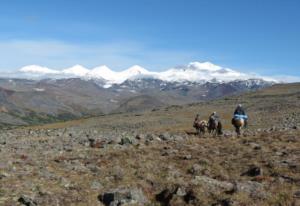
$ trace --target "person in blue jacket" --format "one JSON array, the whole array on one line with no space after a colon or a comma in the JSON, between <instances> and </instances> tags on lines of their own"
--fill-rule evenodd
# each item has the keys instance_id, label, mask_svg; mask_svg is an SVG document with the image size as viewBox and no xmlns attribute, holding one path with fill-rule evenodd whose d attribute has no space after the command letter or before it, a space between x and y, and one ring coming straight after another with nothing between
<instances>
[{"instance_id":1,"label":"person in blue jacket","mask_svg":"<svg viewBox=\"0 0 300 206\"><path fill-rule=\"evenodd\" d=\"M240 103L236 108L234 112L234 115L246 115L245 111Z\"/></svg>"},{"instance_id":2,"label":"person in blue jacket","mask_svg":"<svg viewBox=\"0 0 300 206\"><path fill-rule=\"evenodd\" d=\"M245 122L245 127L247 127L248 121L247 122L248 118L248 117L244 109L240 103L236 108L234 112L234 116L242 116Z\"/></svg>"}]
</instances>

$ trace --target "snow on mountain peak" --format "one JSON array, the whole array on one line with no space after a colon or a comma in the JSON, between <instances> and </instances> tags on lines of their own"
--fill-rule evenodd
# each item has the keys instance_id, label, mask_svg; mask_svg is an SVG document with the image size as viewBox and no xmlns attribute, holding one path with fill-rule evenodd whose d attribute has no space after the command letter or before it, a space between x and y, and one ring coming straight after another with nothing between
<instances>
[{"instance_id":1,"label":"snow on mountain peak","mask_svg":"<svg viewBox=\"0 0 300 206\"><path fill-rule=\"evenodd\" d=\"M135 74L144 74L149 73L149 71L142 67L138 65L135 65L126 70L125 71Z\"/></svg>"},{"instance_id":2,"label":"snow on mountain peak","mask_svg":"<svg viewBox=\"0 0 300 206\"><path fill-rule=\"evenodd\" d=\"M113 72L110 68L105 65L100 66L96 67L90 71L99 72L104 72L102 73L109 72Z\"/></svg>"},{"instance_id":3,"label":"snow on mountain peak","mask_svg":"<svg viewBox=\"0 0 300 206\"><path fill-rule=\"evenodd\" d=\"M204 63L198 62L192 62L188 64L187 69L199 70L208 71L217 71L222 69L222 67L212 64L214 63L208 62L202 62Z\"/></svg>"},{"instance_id":4,"label":"snow on mountain peak","mask_svg":"<svg viewBox=\"0 0 300 206\"><path fill-rule=\"evenodd\" d=\"M86 68L80 65L75 65L67 69L62 70L62 73L66 74L73 75L77 76L82 77L86 76L89 72L89 71L91 71Z\"/></svg>"},{"instance_id":5,"label":"snow on mountain peak","mask_svg":"<svg viewBox=\"0 0 300 206\"><path fill-rule=\"evenodd\" d=\"M88 69L80 65L75 65L72 67L62 70L53 70L48 68L35 65L31 65L24 67L19 70L24 74L28 74L39 75L42 77L48 76L55 76L60 78L65 77L75 77L93 79L104 79L107 83L107 85L118 84L122 83L129 79L131 80L139 78L154 78L159 79L164 81L181 82L185 81L200 82L211 81L226 82L236 80L245 80L253 78L259 78L267 80L270 80L270 78L261 77L253 74L242 73L232 69L222 67L214 64L210 62L192 62L188 64L183 66L172 68L168 70L159 72L155 72L149 71L139 65L135 65L125 70L119 72L111 70L111 69L104 65L90 69Z\"/></svg>"},{"instance_id":6,"label":"snow on mountain peak","mask_svg":"<svg viewBox=\"0 0 300 206\"><path fill-rule=\"evenodd\" d=\"M88 76L91 78L102 78L106 80L111 80L115 78L116 78L116 72L112 71L110 68L105 65L101 65L103 66L96 67L93 69L89 71Z\"/></svg>"}]
</instances>

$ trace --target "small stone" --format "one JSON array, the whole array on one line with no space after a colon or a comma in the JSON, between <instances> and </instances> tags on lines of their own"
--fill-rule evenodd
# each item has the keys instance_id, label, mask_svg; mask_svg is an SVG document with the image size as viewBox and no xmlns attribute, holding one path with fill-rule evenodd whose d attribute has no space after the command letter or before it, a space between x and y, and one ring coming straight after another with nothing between
<instances>
[{"instance_id":1,"label":"small stone","mask_svg":"<svg viewBox=\"0 0 300 206\"><path fill-rule=\"evenodd\" d=\"M192 159L192 155L190 154L186 155L184 157L185 160L191 160Z\"/></svg>"},{"instance_id":2,"label":"small stone","mask_svg":"<svg viewBox=\"0 0 300 206\"><path fill-rule=\"evenodd\" d=\"M176 193L176 195L181 196L185 196L186 194L186 190L184 188L180 187L178 187Z\"/></svg>"},{"instance_id":3,"label":"small stone","mask_svg":"<svg viewBox=\"0 0 300 206\"><path fill-rule=\"evenodd\" d=\"M220 200L216 203L212 204L212 206L229 206L233 205L233 201L229 199L223 199L221 200Z\"/></svg>"},{"instance_id":4,"label":"small stone","mask_svg":"<svg viewBox=\"0 0 300 206\"><path fill-rule=\"evenodd\" d=\"M73 150L72 146L68 145L64 145L63 149L68 152L71 152Z\"/></svg>"},{"instance_id":5,"label":"small stone","mask_svg":"<svg viewBox=\"0 0 300 206\"><path fill-rule=\"evenodd\" d=\"M300 198L300 190L298 191L296 191L293 196L295 198Z\"/></svg>"},{"instance_id":6,"label":"small stone","mask_svg":"<svg viewBox=\"0 0 300 206\"><path fill-rule=\"evenodd\" d=\"M137 134L135 138L138 140L144 140L146 138L144 134L138 134L138 136Z\"/></svg>"},{"instance_id":7,"label":"small stone","mask_svg":"<svg viewBox=\"0 0 300 206\"><path fill-rule=\"evenodd\" d=\"M203 167L199 164L194 164L190 170L189 169L189 173L190 173L194 175L199 175L203 169Z\"/></svg>"},{"instance_id":8,"label":"small stone","mask_svg":"<svg viewBox=\"0 0 300 206\"><path fill-rule=\"evenodd\" d=\"M91 189L96 190L103 189L103 185L99 182L97 181L93 181L91 184Z\"/></svg>"},{"instance_id":9,"label":"small stone","mask_svg":"<svg viewBox=\"0 0 300 206\"><path fill-rule=\"evenodd\" d=\"M178 135L174 135L172 136L175 141L184 141L184 138L182 136Z\"/></svg>"},{"instance_id":10,"label":"small stone","mask_svg":"<svg viewBox=\"0 0 300 206\"><path fill-rule=\"evenodd\" d=\"M128 137L124 137L120 140L122 141L118 144L123 145L128 145L133 143L131 139Z\"/></svg>"},{"instance_id":11,"label":"small stone","mask_svg":"<svg viewBox=\"0 0 300 206\"><path fill-rule=\"evenodd\" d=\"M153 141L155 137L155 135L151 134L147 134L146 137L146 141Z\"/></svg>"},{"instance_id":12,"label":"small stone","mask_svg":"<svg viewBox=\"0 0 300 206\"><path fill-rule=\"evenodd\" d=\"M249 146L253 149L256 150L260 150L261 148L261 146L259 144L252 142L248 144L250 145Z\"/></svg>"},{"instance_id":13,"label":"small stone","mask_svg":"<svg viewBox=\"0 0 300 206\"><path fill-rule=\"evenodd\" d=\"M256 166L251 166L247 171L241 174L241 176L248 176L252 177L262 175L262 169L260 167Z\"/></svg>"},{"instance_id":14,"label":"small stone","mask_svg":"<svg viewBox=\"0 0 300 206\"><path fill-rule=\"evenodd\" d=\"M148 200L144 195L142 190L137 188L129 189L131 188L125 188L121 189L117 189L110 191L98 196L98 200L102 202L105 206L112 206L132 204L139 205L145 205L148 201Z\"/></svg>"},{"instance_id":15,"label":"small stone","mask_svg":"<svg viewBox=\"0 0 300 206\"><path fill-rule=\"evenodd\" d=\"M163 140L164 141L168 141L172 140L171 135L169 133L165 132L165 133L159 135L159 138Z\"/></svg>"}]
</instances>

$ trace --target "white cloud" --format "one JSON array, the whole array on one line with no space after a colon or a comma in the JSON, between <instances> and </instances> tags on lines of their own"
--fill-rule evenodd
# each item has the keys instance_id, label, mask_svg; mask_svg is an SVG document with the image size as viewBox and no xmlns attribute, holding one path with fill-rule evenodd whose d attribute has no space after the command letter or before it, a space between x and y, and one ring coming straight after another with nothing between
<instances>
[{"instance_id":1,"label":"white cloud","mask_svg":"<svg viewBox=\"0 0 300 206\"><path fill-rule=\"evenodd\" d=\"M44 67L36 65L27 65L29 66L22 67L19 71L21 72L28 73L45 74L58 74L59 72L60 71L53 70L46 67Z\"/></svg>"},{"instance_id":2,"label":"white cloud","mask_svg":"<svg viewBox=\"0 0 300 206\"><path fill-rule=\"evenodd\" d=\"M54 75L61 74L61 70L65 74L74 74L71 70L63 70L77 64L83 65L90 69L100 65L107 65L117 71L123 70L137 64L143 66L152 71L162 71L175 65L179 65L183 63L190 62L200 58L201 54L191 51L182 51L162 49L154 49L139 42L127 42L125 41L106 44L92 43L70 43L53 40L13 40L9 41L0 41L0 68L1 76L16 76L21 75L17 72L21 67L24 75L29 75L40 76L41 74ZM224 78L230 79L236 76L237 78L260 77L265 79L282 81L287 82L300 82L300 77L281 75L267 77L249 73L222 67L212 64L207 63L201 65L201 71L204 76L207 72L213 77L217 78L221 76ZM80 74L91 73L83 67L80 70L76 69ZM196 61L188 66L191 69L198 66ZM169 74L165 73L166 78L172 78L173 73ZM177 73L178 78L185 75ZM32 65L29 67L23 67L27 65ZM41 66L32 66L34 65L43 65ZM212 72L213 70L218 72Z\"/></svg>"},{"instance_id":3,"label":"white cloud","mask_svg":"<svg viewBox=\"0 0 300 206\"><path fill-rule=\"evenodd\" d=\"M272 76L270 77L280 82L290 83L295 82L300 82L300 77L295 76L283 75L275 75L277 76Z\"/></svg>"}]
</instances>

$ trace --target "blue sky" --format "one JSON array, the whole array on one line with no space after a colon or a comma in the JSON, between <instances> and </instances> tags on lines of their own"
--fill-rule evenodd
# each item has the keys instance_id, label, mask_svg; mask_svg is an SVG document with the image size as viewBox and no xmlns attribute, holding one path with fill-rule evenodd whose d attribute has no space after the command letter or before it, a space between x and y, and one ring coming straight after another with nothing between
<instances>
[{"instance_id":1,"label":"blue sky","mask_svg":"<svg viewBox=\"0 0 300 206\"><path fill-rule=\"evenodd\" d=\"M77 64L81 64L89 68L104 64L116 70L124 69L134 64L138 64L148 69L157 71L181 64L186 64L192 61L210 61L215 64L239 70L245 72L254 72L264 75L285 75L300 76L300 1L296 0L167 0L66 0L25 0L3 0L0 4L0 71L7 71L16 70L25 65L36 64L56 69L60 69Z\"/></svg>"}]
</instances>

